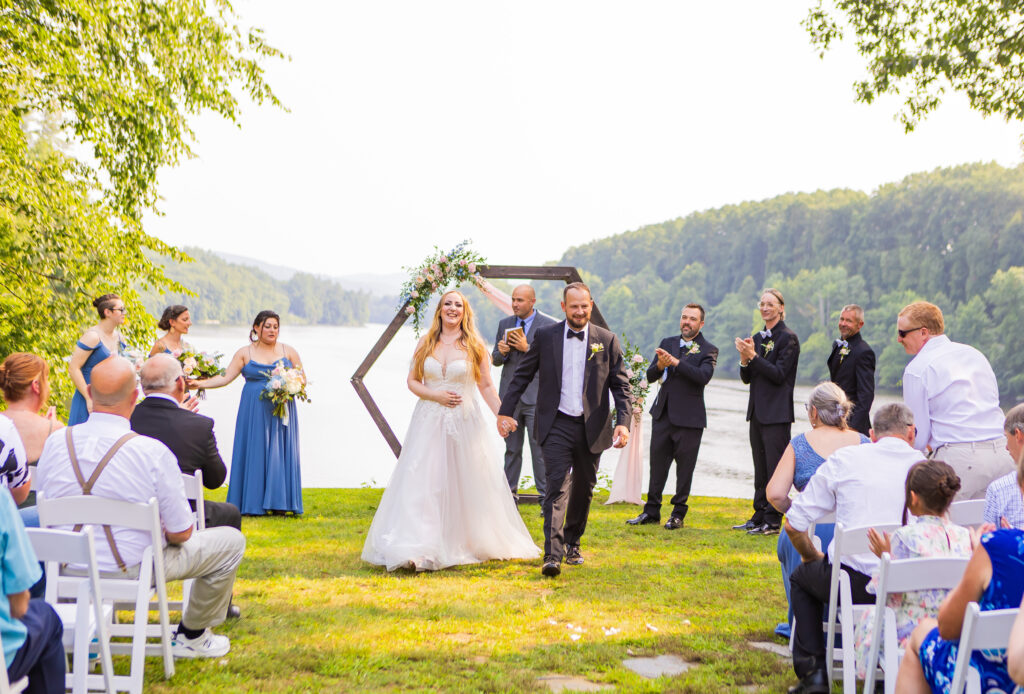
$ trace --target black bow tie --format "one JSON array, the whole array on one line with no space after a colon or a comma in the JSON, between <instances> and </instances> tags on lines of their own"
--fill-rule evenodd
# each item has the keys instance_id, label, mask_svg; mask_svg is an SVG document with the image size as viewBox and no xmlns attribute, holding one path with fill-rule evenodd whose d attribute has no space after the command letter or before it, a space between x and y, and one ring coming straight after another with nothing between
<instances>
[{"instance_id":1,"label":"black bow tie","mask_svg":"<svg viewBox=\"0 0 1024 694\"><path fill-rule=\"evenodd\" d=\"M566 339L574 338L578 339L582 342L584 339L584 331L576 332L568 328Z\"/></svg>"}]
</instances>

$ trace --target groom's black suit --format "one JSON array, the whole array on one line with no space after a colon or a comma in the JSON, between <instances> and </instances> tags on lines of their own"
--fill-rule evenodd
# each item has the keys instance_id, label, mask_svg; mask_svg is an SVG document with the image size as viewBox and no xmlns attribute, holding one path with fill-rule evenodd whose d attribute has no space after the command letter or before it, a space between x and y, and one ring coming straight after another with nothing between
<instances>
[{"instance_id":1,"label":"groom's black suit","mask_svg":"<svg viewBox=\"0 0 1024 694\"><path fill-rule=\"evenodd\" d=\"M563 362L566 358L567 327L566 321L538 329L528 351L518 365L501 404L499 415L513 417L522 394L539 372L538 392L535 412L537 440L541 443L547 470L547 492L544 502L545 557L561 562L566 546L578 545L585 529L601 452L612 445L612 429L609 425L610 406L609 390L615 402L616 424L629 427L632 409L629 384L618 339L612 332L590 323L585 347L582 386L582 415L572 416L562 411Z\"/></svg>"}]
</instances>

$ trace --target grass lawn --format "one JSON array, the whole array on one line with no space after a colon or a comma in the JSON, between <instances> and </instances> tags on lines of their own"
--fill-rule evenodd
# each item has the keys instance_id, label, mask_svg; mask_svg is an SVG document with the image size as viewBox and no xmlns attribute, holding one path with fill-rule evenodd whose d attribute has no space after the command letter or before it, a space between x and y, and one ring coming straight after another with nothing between
<instances>
[{"instance_id":1,"label":"grass lawn","mask_svg":"<svg viewBox=\"0 0 1024 694\"><path fill-rule=\"evenodd\" d=\"M158 659L147 659L147 692L338 691L545 691L537 678L553 674L578 676L628 692L779 692L795 681L788 661L748 646L747 641L782 641L772 636L772 627L786 615L774 538L749 536L728 528L749 516L749 500L694 498L683 530L669 531L651 524L637 529L623 523L640 509L631 505L603 506L608 492L598 494L583 541L584 566L564 568L559 579L546 579L539 573L540 561L491 562L431 573L387 572L360 562L363 540L382 491L375 489L305 489L305 515L300 518L272 517L243 520L248 547L234 591L244 617L216 629L232 639L232 651L223 660L177 661L175 678L165 682ZM629 672L620 662L629 656L675 654L696 665L682 675L651 680ZM543 544L538 506L525 505L519 508L534 539Z\"/></svg>"}]
</instances>

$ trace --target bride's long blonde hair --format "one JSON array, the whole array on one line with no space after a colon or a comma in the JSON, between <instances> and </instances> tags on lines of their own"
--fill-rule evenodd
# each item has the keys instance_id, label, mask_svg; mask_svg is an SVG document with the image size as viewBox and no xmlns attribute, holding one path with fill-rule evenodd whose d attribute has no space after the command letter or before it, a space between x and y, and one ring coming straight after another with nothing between
<instances>
[{"instance_id":1,"label":"bride's long blonde hair","mask_svg":"<svg viewBox=\"0 0 1024 694\"><path fill-rule=\"evenodd\" d=\"M430 328L414 353L413 362L413 372L416 380L423 380L424 374L424 365L426 358L432 354L440 339L442 324L441 313L445 298L452 294L456 294L463 300L463 315L460 325L461 335L456 341L464 349L471 364L474 380L479 382L480 374L480 362L487 355L483 339L476 328L474 314L469 302L459 290L451 290L443 294L438 301Z\"/></svg>"}]
</instances>

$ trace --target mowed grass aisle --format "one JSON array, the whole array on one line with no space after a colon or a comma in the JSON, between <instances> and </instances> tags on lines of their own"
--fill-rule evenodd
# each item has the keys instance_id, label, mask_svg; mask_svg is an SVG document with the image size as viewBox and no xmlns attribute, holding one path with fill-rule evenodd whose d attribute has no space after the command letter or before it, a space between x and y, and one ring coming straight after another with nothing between
<instances>
[{"instance_id":1,"label":"mowed grass aisle","mask_svg":"<svg viewBox=\"0 0 1024 694\"><path fill-rule=\"evenodd\" d=\"M673 692L783 691L794 680L787 661L747 646L748 641L773 641L771 630L786 612L773 538L755 537L727 529L749 515L749 500L694 498L685 529L672 532L650 525L637 529L623 523L640 509L631 505L602 506L606 492L595 499L583 545L585 565L565 568L557 580L540 576L539 561L492 562L431 573L387 573L359 561L364 538L382 491L374 489L306 490L304 517L245 519L243 528L249 544L234 592L244 618L217 628L232 639L232 650L223 660L177 661L175 678L165 682L157 659L147 659L147 692L340 691L546 691L537 678L553 674L578 676L628 692ZM696 665L683 675L652 680L640 677L621 666L625 657L675 654ZM543 544L538 506L525 505L519 508L534 539Z\"/></svg>"}]
</instances>

